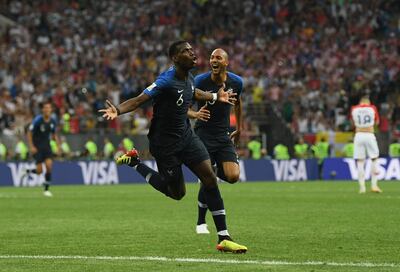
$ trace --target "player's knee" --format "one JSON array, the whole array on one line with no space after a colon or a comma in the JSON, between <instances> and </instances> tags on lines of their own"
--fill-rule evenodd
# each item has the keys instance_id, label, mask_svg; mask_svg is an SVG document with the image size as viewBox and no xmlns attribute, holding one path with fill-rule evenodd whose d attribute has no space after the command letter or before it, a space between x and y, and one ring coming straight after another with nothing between
<instances>
[{"instance_id":1,"label":"player's knee","mask_svg":"<svg viewBox=\"0 0 400 272\"><path fill-rule=\"evenodd\" d=\"M239 181L239 177L240 175L238 171L233 171L235 172L232 172L226 175L226 182L231 183L231 184L235 183Z\"/></svg>"},{"instance_id":2,"label":"player's knee","mask_svg":"<svg viewBox=\"0 0 400 272\"><path fill-rule=\"evenodd\" d=\"M179 201L180 200L185 196L186 192L182 191L184 192L175 192L170 194L170 197L175 200Z\"/></svg>"},{"instance_id":3,"label":"player's knee","mask_svg":"<svg viewBox=\"0 0 400 272\"><path fill-rule=\"evenodd\" d=\"M213 174L211 174L201 179L201 181L205 187L206 188L212 188L217 186L217 179L215 175Z\"/></svg>"}]
</instances>

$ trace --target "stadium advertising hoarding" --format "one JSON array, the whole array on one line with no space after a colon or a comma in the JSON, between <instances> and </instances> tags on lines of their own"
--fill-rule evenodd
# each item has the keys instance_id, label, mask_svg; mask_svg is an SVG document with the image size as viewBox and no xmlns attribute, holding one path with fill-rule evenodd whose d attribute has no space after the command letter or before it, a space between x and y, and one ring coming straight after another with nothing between
<instances>
[{"instance_id":1,"label":"stadium advertising hoarding","mask_svg":"<svg viewBox=\"0 0 400 272\"><path fill-rule=\"evenodd\" d=\"M117 166L113 161L87 161L59 162L55 161L53 167L53 175L54 184L72 184L99 185L125 183L145 183L144 179L135 171L129 167L125 166ZM240 163L241 174L240 179L244 181L286 181L309 180L314 180L318 179L318 168L316 160L298 160L294 159L285 161L269 160L264 159L260 160L241 160ZM5 162L0 164L0 185L21 187L26 186L40 186L44 181L44 174L39 176L35 175L23 176L24 169L36 167L33 163L21 162ZM196 182L197 179L192 172L183 166L185 180L189 182ZM146 164L154 169L157 169L155 161L145 161Z\"/></svg>"},{"instance_id":2,"label":"stadium advertising hoarding","mask_svg":"<svg viewBox=\"0 0 400 272\"><path fill-rule=\"evenodd\" d=\"M322 176L324 180L357 180L357 168L356 161L351 158L330 158L325 160L323 167L323 172ZM400 180L400 162L399 158L378 158L377 164L378 180ZM365 166L365 178L370 180L371 168L371 160L367 160Z\"/></svg>"},{"instance_id":3,"label":"stadium advertising hoarding","mask_svg":"<svg viewBox=\"0 0 400 272\"><path fill-rule=\"evenodd\" d=\"M113 161L79 161L75 162L55 162L53 168L53 176L54 184L72 184L99 185L125 183L145 183L144 179L134 170L126 166L117 166ZM289 181L318 180L318 168L317 161L313 159L303 160L297 160L295 159L283 161L261 159L263 160L241 160L240 163L241 174L240 179L243 181ZM33 163L23 162L5 162L0 164L0 186L38 186L44 182L44 175L33 175L22 177L24 169L36 167ZM357 169L356 162L350 158L330 158L325 160L322 171L322 178L325 180L357 180ZM378 158L378 180L400 180L400 160L397 158ZM184 177L187 182L196 182L197 179L192 172L183 166ZM366 167L366 179L370 178L371 161L367 160ZM155 161L145 161L145 163L153 169L157 169Z\"/></svg>"}]
</instances>

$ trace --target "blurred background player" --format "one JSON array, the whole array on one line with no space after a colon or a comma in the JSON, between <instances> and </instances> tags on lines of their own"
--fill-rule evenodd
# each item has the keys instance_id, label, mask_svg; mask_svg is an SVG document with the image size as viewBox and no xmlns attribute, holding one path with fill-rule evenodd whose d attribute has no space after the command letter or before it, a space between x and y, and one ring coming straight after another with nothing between
<instances>
[{"instance_id":1,"label":"blurred background player","mask_svg":"<svg viewBox=\"0 0 400 272\"><path fill-rule=\"evenodd\" d=\"M0 161L5 161L7 158L7 148L4 144L0 142Z\"/></svg>"},{"instance_id":2,"label":"blurred background player","mask_svg":"<svg viewBox=\"0 0 400 272\"><path fill-rule=\"evenodd\" d=\"M48 197L52 197L52 193L49 190L51 180L52 164L52 152L50 144L51 137L56 141L58 147L58 151L61 151L60 145L60 141L56 131L57 124L54 118L51 117L52 113L52 104L49 102L44 102L41 106L42 113L34 118L29 128L27 136L30 152L35 160L36 164L36 169L30 169L26 170L27 174L31 174L32 173L40 175L43 171L42 163L44 162L46 168L44 188L44 195Z\"/></svg>"},{"instance_id":3,"label":"blurred background player","mask_svg":"<svg viewBox=\"0 0 400 272\"><path fill-rule=\"evenodd\" d=\"M308 144L304 142L304 139L301 135L298 139L297 143L294 146L294 150L296 158L300 159L304 159L308 158L308 153L309 149Z\"/></svg>"},{"instance_id":4,"label":"blurred background player","mask_svg":"<svg viewBox=\"0 0 400 272\"><path fill-rule=\"evenodd\" d=\"M72 154L70 146L65 136L61 136L60 138L61 142L61 147L62 157L65 159L70 159L72 158Z\"/></svg>"},{"instance_id":5,"label":"blurred background player","mask_svg":"<svg viewBox=\"0 0 400 272\"><path fill-rule=\"evenodd\" d=\"M91 160L95 160L97 159L98 151L97 145L94 140L92 136L89 136L89 137L85 144L84 149L85 147L84 155L87 159Z\"/></svg>"},{"instance_id":6,"label":"blurred background player","mask_svg":"<svg viewBox=\"0 0 400 272\"><path fill-rule=\"evenodd\" d=\"M372 159L371 172L371 192L380 193L383 191L378 187L377 174L377 159L379 156L379 151L377 141L374 132L374 125L379 125L379 116L376 107L370 103L369 97L363 95L358 105L352 107L351 112L351 116L355 127L354 148L354 157L357 162L359 189L360 193L366 193L365 180L365 172L364 168L365 160L367 156Z\"/></svg>"},{"instance_id":7,"label":"blurred background player","mask_svg":"<svg viewBox=\"0 0 400 272\"><path fill-rule=\"evenodd\" d=\"M260 140L258 138L260 137L254 137L253 135L252 140L247 143L247 147L249 151L250 155L250 158L254 160L258 160L262 158L262 144Z\"/></svg>"},{"instance_id":8,"label":"blurred background player","mask_svg":"<svg viewBox=\"0 0 400 272\"><path fill-rule=\"evenodd\" d=\"M22 136L20 134L18 137L18 141L15 147L15 159L21 161L25 161L28 159L29 149L25 142L24 141Z\"/></svg>"},{"instance_id":9,"label":"blurred background player","mask_svg":"<svg viewBox=\"0 0 400 272\"><path fill-rule=\"evenodd\" d=\"M195 87L213 93L217 93L220 88L225 84L225 89L236 94L237 99L234 108L236 120L236 129L230 134L230 119L231 105L217 101L213 102L209 101L202 101L197 104L200 109L197 113L189 109L188 116L197 119L194 129L195 133L199 136L209 153L212 165L216 165L216 173L219 178L229 183L235 183L239 180L240 172L238 157L236 153L234 145L238 145L240 137L242 125L242 103L240 95L243 91L243 82L242 78L235 74L226 70L229 63L228 54L222 49L218 48L213 51L209 60L211 71L199 75L195 77ZM198 195L198 219L196 229L197 234L205 234L209 233L206 222L206 218L207 206L204 191L204 187L201 183Z\"/></svg>"},{"instance_id":10,"label":"blurred background player","mask_svg":"<svg viewBox=\"0 0 400 272\"><path fill-rule=\"evenodd\" d=\"M315 158L318 159L319 177L321 180L322 178L322 174L323 164L325 160L325 159L329 157L330 153L331 146L330 145L327 141L325 137L326 136L322 136L311 148L311 152L312 151Z\"/></svg>"},{"instance_id":11,"label":"blurred background player","mask_svg":"<svg viewBox=\"0 0 400 272\"><path fill-rule=\"evenodd\" d=\"M105 136L104 141L103 155L105 159L113 159L115 151L115 148L113 144L107 136L106 138Z\"/></svg>"},{"instance_id":12,"label":"blurred background player","mask_svg":"<svg viewBox=\"0 0 400 272\"><path fill-rule=\"evenodd\" d=\"M289 160L290 158L289 152L288 151L288 147L283 144L284 143L278 143L274 148L274 158L277 160Z\"/></svg>"},{"instance_id":13,"label":"blurred background player","mask_svg":"<svg viewBox=\"0 0 400 272\"><path fill-rule=\"evenodd\" d=\"M145 89L139 96L129 99L116 107L107 100L108 108L99 110L107 120L113 120L119 115L136 110L139 106L153 98L154 111L148 136L151 154L155 157L159 172L153 170L139 160L137 151L133 149L117 159L117 164L126 164L133 168L146 179L146 181L156 189L172 199L179 200L183 198L186 192L182 168L183 163L199 178L205 187L206 203L212 213L218 236L217 250L239 253L243 253L247 251L246 247L233 242L227 229L224 205L218 186L216 177L212 169L209 155L204 145L191 128L187 113L193 98L197 100L208 101L220 101L232 104L235 102L234 94L226 92L221 87L217 93L208 93L195 88L193 75L189 71L197 64L197 58L191 45L185 41L176 41L169 48L169 56L174 65L166 71L160 74L154 83Z\"/></svg>"},{"instance_id":14,"label":"blurred background player","mask_svg":"<svg viewBox=\"0 0 400 272\"><path fill-rule=\"evenodd\" d=\"M394 139L390 145L389 146L389 156L392 158L399 158L400 156L400 146L399 139Z\"/></svg>"},{"instance_id":15,"label":"blurred background player","mask_svg":"<svg viewBox=\"0 0 400 272\"><path fill-rule=\"evenodd\" d=\"M342 153L344 157L349 158L354 158L354 144L352 139L350 139L344 146L342 150Z\"/></svg>"}]
</instances>

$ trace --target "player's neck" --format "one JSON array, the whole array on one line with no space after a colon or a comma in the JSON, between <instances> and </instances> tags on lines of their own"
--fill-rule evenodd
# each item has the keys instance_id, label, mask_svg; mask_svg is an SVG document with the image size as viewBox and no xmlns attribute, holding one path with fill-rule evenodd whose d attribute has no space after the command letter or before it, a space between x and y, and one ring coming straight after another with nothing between
<instances>
[{"instance_id":1,"label":"player's neck","mask_svg":"<svg viewBox=\"0 0 400 272\"><path fill-rule=\"evenodd\" d=\"M212 81L216 83L217 85L221 85L222 84L226 81L227 77L227 73L225 72L220 72L222 73L214 74L212 72L211 77Z\"/></svg>"},{"instance_id":2,"label":"player's neck","mask_svg":"<svg viewBox=\"0 0 400 272\"><path fill-rule=\"evenodd\" d=\"M181 67L177 66L175 66L176 74L175 74L178 79L181 80L186 80L186 79L188 75L188 70L182 69Z\"/></svg>"},{"instance_id":3,"label":"player's neck","mask_svg":"<svg viewBox=\"0 0 400 272\"><path fill-rule=\"evenodd\" d=\"M47 122L50 120L50 116L44 116L43 114L43 120Z\"/></svg>"}]
</instances>

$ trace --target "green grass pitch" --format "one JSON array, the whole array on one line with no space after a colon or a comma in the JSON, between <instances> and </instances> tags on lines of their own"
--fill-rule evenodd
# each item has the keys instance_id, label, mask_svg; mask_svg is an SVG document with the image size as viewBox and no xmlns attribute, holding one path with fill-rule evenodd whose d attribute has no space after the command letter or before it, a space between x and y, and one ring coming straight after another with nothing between
<instances>
[{"instance_id":1,"label":"green grass pitch","mask_svg":"<svg viewBox=\"0 0 400 272\"><path fill-rule=\"evenodd\" d=\"M53 186L54 199L43 198L40 188L0 188L0 271L172 271L383 271L400 271L400 182L381 182L382 194L372 194L358 195L356 182L299 182L291 183L269 182L230 184L221 184L220 188L224 199L229 230L233 238L249 248L248 254L236 255L215 251L216 236L211 214L207 218L211 235L197 235L194 231L197 215L197 194L198 184L188 184L186 197L180 201L170 200L147 185L85 186ZM32 259L23 256L50 256L46 258ZM164 257L169 259L147 258L143 257ZM84 256L76 260L71 256ZM67 256L62 259L55 256ZM323 262L310 264L306 262ZM126 256L119 259L115 256Z\"/></svg>"}]
</instances>

